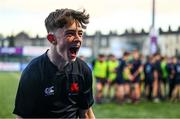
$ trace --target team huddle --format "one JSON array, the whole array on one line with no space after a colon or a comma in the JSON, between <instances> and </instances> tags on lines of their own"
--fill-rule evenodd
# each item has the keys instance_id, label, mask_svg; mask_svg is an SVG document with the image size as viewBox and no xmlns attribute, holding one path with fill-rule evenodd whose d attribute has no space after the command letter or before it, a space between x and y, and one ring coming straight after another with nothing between
<instances>
[{"instance_id":1,"label":"team huddle","mask_svg":"<svg viewBox=\"0 0 180 119\"><path fill-rule=\"evenodd\" d=\"M127 102L137 103L144 97L149 100L156 102L163 100L168 99L173 102L178 100L179 96L180 86L180 61L175 57L164 57L157 53L150 56L145 57L139 53L136 49L131 52L124 52L122 58L118 59L113 55L106 56L100 53L97 58L92 62L93 69L93 73L96 80L96 91L95 98L97 104L105 102L105 99L111 99L117 103L120 104ZM105 90L107 90L105 94ZM114 89L114 91L111 90Z\"/></svg>"}]
</instances>

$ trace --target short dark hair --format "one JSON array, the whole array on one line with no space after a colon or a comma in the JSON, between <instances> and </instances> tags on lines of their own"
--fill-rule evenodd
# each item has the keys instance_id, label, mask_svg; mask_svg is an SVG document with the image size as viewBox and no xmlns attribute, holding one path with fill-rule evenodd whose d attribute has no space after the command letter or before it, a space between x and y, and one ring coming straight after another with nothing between
<instances>
[{"instance_id":1,"label":"short dark hair","mask_svg":"<svg viewBox=\"0 0 180 119\"><path fill-rule=\"evenodd\" d=\"M86 24L90 23L89 22L89 14L86 14L86 10L85 9L82 11L75 10L66 8L64 9L58 9L55 11L50 13L48 17L45 20L45 24L47 31L47 32L51 32L59 28L63 28L66 25L70 23L74 20L77 22L79 22L83 29L86 29Z\"/></svg>"},{"instance_id":2,"label":"short dark hair","mask_svg":"<svg viewBox=\"0 0 180 119\"><path fill-rule=\"evenodd\" d=\"M130 52L125 51L123 54L123 56L127 56L130 55Z\"/></svg>"}]
</instances>

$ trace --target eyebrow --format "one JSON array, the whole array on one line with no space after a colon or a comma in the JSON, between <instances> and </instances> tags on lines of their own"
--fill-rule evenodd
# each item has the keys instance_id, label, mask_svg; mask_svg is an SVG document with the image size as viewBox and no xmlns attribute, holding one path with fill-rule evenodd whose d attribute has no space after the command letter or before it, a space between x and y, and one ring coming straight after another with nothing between
<instances>
[{"instance_id":1,"label":"eyebrow","mask_svg":"<svg viewBox=\"0 0 180 119\"><path fill-rule=\"evenodd\" d=\"M70 30L66 30L65 33L70 32L74 32L78 31L79 32L83 32L83 30L74 30L68 29Z\"/></svg>"}]
</instances>

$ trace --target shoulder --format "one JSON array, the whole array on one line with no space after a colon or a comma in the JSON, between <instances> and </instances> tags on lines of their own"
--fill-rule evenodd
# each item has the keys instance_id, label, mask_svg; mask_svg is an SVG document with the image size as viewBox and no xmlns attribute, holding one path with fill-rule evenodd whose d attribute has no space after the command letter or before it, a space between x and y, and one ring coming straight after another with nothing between
<instances>
[{"instance_id":1,"label":"shoulder","mask_svg":"<svg viewBox=\"0 0 180 119\"><path fill-rule=\"evenodd\" d=\"M87 63L79 58L77 58L76 61L76 63L80 69L86 72L91 72L91 70Z\"/></svg>"},{"instance_id":2,"label":"shoulder","mask_svg":"<svg viewBox=\"0 0 180 119\"><path fill-rule=\"evenodd\" d=\"M76 71L75 72L81 75L82 77L83 75L83 79L86 79L82 81L88 82L92 80L92 70L90 68L87 63L82 60L78 58L77 58L75 62L75 64L74 62L76 69L75 67Z\"/></svg>"},{"instance_id":3,"label":"shoulder","mask_svg":"<svg viewBox=\"0 0 180 119\"><path fill-rule=\"evenodd\" d=\"M38 68L36 67L38 66L45 61L45 57L47 57L45 55L47 54L44 54L40 56L35 58L28 64L27 68L34 67Z\"/></svg>"},{"instance_id":4,"label":"shoulder","mask_svg":"<svg viewBox=\"0 0 180 119\"><path fill-rule=\"evenodd\" d=\"M41 69L42 71L42 64L43 64L45 60L45 55L44 57L45 54L42 55L33 59L27 66L22 73L22 77L20 78L24 78L23 79L27 77L30 77L28 78L29 80L31 76L32 77L35 78L33 77L38 77L40 74Z\"/></svg>"}]
</instances>

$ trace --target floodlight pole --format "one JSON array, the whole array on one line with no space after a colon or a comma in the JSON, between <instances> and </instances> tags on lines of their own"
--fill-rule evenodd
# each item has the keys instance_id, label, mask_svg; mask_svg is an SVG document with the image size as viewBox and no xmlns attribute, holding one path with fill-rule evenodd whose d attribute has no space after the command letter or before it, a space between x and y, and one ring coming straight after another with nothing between
<instances>
[{"instance_id":1,"label":"floodlight pole","mask_svg":"<svg viewBox=\"0 0 180 119\"><path fill-rule=\"evenodd\" d=\"M157 36L158 38L157 34L158 34L156 29L155 26L155 0L152 0L152 23L150 29L151 27L150 32L150 45L151 43L150 48L150 54L154 54L154 53L158 52L158 48L157 39L158 41Z\"/></svg>"},{"instance_id":2,"label":"floodlight pole","mask_svg":"<svg viewBox=\"0 0 180 119\"><path fill-rule=\"evenodd\" d=\"M155 26L155 0L153 0L152 3L152 26L150 27L154 28Z\"/></svg>"}]
</instances>

